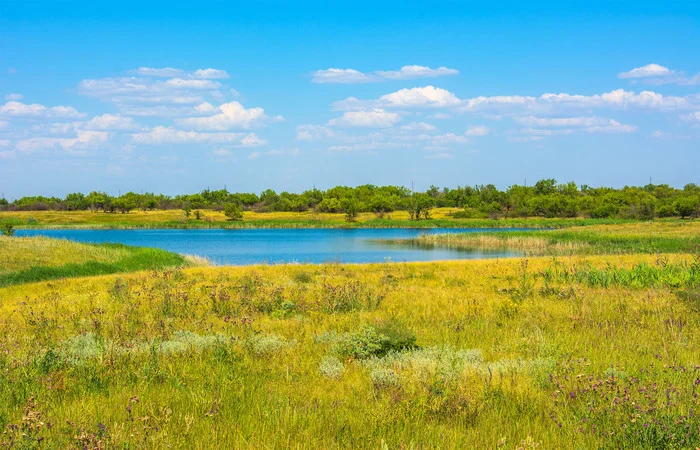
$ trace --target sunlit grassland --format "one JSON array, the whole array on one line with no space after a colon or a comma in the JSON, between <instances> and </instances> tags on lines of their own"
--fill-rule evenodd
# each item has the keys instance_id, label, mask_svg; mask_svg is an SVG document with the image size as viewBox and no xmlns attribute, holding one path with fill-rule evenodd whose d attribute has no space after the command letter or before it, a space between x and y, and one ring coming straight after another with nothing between
<instances>
[{"instance_id":1,"label":"sunlit grassland","mask_svg":"<svg viewBox=\"0 0 700 450\"><path fill-rule=\"evenodd\" d=\"M700 221L676 221L640 222L572 227L559 230L517 231L506 233L473 233L430 235L423 235L413 239L387 241L386 244L408 245L422 247L445 247L469 250L473 249L488 250L517 250L529 255L615 254L622 253L689 253L700 254Z\"/></svg>"},{"instance_id":2,"label":"sunlit grassland","mask_svg":"<svg viewBox=\"0 0 700 450\"><path fill-rule=\"evenodd\" d=\"M49 447L202 448L509 448L694 448L699 445L700 336L699 261L691 256L678 254L556 257L430 263L353 265L300 265L196 268L59 280L0 288L0 412L1 442L36 443Z\"/></svg>"},{"instance_id":3,"label":"sunlit grassland","mask_svg":"<svg viewBox=\"0 0 700 450\"><path fill-rule=\"evenodd\" d=\"M86 276L190 265L194 263L203 264L200 260L157 249L125 246L120 244L85 244L69 241L38 237L25 238L0 236L0 286L66 277Z\"/></svg>"},{"instance_id":4,"label":"sunlit grassland","mask_svg":"<svg viewBox=\"0 0 700 450\"><path fill-rule=\"evenodd\" d=\"M230 221L222 211L201 210L202 219L196 220L192 214L188 219L182 210L133 211L126 214L83 211L12 211L0 212L0 219L11 223L20 228L209 228L249 228L256 227L281 228L394 227L524 227L553 228L597 224L616 224L630 222L622 219L586 219L580 218L562 219L529 218L491 219L458 219L451 216L458 208L436 208L431 211L430 220L410 221L407 211L397 211L380 215L373 213L359 213L354 222L347 222L343 213L296 212L244 212L242 221Z\"/></svg>"}]
</instances>

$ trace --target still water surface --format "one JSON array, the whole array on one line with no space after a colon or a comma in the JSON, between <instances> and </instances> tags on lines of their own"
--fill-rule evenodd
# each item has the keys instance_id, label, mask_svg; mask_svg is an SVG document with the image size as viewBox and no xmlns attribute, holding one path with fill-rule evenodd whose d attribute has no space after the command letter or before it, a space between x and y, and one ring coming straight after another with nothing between
<instances>
[{"instance_id":1,"label":"still water surface","mask_svg":"<svg viewBox=\"0 0 700 450\"><path fill-rule=\"evenodd\" d=\"M434 234L476 232L484 231L498 233L508 232L516 229L479 229L475 228L457 229L362 228L357 229L161 229L115 230L84 230L66 229L36 230L17 230L17 236L32 236L39 235L76 241L96 243L111 242L137 246L155 247L179 253L206 257L213 263L223 265L245 265L265 263L314 263L333 262L354 263L451 260L456 259L475 259L518 256L518 252L500 251L491 252L389 245L373 242L380 239L400 239L413 238L423 234Z\"/></svg>"}]
</instances>

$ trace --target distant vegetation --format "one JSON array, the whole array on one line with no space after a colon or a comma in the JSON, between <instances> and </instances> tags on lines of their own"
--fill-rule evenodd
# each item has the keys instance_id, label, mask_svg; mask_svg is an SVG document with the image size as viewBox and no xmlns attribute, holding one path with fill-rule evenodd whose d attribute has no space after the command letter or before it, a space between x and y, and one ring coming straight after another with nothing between
<instances>
[{"instance_id":1,"label":"distant vegetation","mask_svg":"<svg viewBox=\"0 0 700 450\"><path fill-rule=\"evenodd\" d=\"M231 220L241 220L243 211L268 212L297 212L312 211L324 213L345 213L347 221L354 221L358 213L373 212L380 217L393 211L406 211L412 220L429 219L433 207L462 208L453 214L455 218L508 218L525 217L570 218L574 217L636 219L648 220L658 217L696 217L700 215L700 186L691 183L680 189L665 185L650 184L640 187L625 187L621 189L602 187L578 186L575 182L559 183L553 179L543 179L530 186L514 185L501 191L492 184L441 189L434 186L424 192L415 193L405 187L364 185L355 188L339 186L326 190L313 189L298 193L267 191L260 193L232 193L226 190L207 190L194 194L171 196L149 193L140 194L131 192L118 196L111 196L104 192L72 193L63 198L38 196L20 198L11 202L0 198L0 211L87 211L113 213L126 213L136 210L183 210L188 218L202 209L224 211Z\"/></svg>"}]
</instances>

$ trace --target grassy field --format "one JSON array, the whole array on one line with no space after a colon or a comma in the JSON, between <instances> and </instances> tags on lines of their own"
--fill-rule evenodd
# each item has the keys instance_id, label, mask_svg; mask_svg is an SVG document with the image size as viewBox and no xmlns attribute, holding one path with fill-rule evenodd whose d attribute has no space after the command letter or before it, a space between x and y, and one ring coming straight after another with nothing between
<instances>
[{"instance_id":1,"label":"grassy field","mask_svg":"<svg viewBox=\"0 0 700 450\"><path fill-rule=\"evenodd\" d=\"M40 237L26 238L0 236L0 287L15 284L69 277L98 275L190 265L196 263L203 264L203 261L158 249L132 247L119 244L84 244L63 240L59 240Z\"/></svg>"},{"instance_id":2,"label":"grassy field","mask_svg":"<svg viewBox=\"0 0 700 450\"><path fill-rule=\"evenodd\" d=\"M599 448L695 448L700 444L699 389L700 261L683 255L651 256L647 255L373 265L307 265L199 268L70 279L0 288L0 427L5 430L0 440L8 446L62 448L241 448Z\"/></svg>"},{"instance_id":3,"label":"grassy field","mask_svg":"<svg viewBox=\"0 0 700 450\"><path fill-rule=\"evenodd\" d=\"M424 247L444 247L462 249L496 250L509 249L521 251L530 256L587 254L682 253L700 254L700 221L675 221L638 222L622 224L579 226L556 230L516 231L506 233L474 233L431 235L423 235L413 239L384 241L388 244Z\"/></svg>"},{"instance_id":4,"label":"grassy field","mask_svg":"<svg viewBox=\"0 0 700 450\"><path fill-rule=\"evenodd\" d=\"M202 210L202 220L195 220L193 214L188 220L182 210L133 211L127 214L80 211L24 211L0 212L0 219L11 223L19 228L192 228L247 228L251 227L270 228L375 227L519 227L552 228L601 224L623 224L631 222L619 219L554 219L536 218L490 219L456 219L450 215L459 209L453 208L437 208L432 211L431 220L411 221L407 212L399 211L385 214L382 218L373 213L359 213L355 222L347 222L343 213L292 212L275 212L267 213L245 212L242 221L229 221L222 211Z\"/></svg>"},{"instance_id":5,"label":"grassy field","mask_svg":"<svg viewBox=\"0 0 700 450\"><path fill-rule=\"evenodd\" d=\"M674 247L698 240L697 222L663 222L623 224L549 231L561 242L556 252L581 254L492 260L356 265L327 264L231 267L177 267L97 276L79 271L50 280L31 283L26 276L0 290L0 447L16 448L554 448L699 448L700 440L700 255ZM119 262L144 249L85 245L40 238L3 238L0 242L0 279L38 265L46 269ZM644 251L641 238L662 240L666 253L585 254ZM534 237L524 233L519 244Z\"/></svg>"}]
</instances>

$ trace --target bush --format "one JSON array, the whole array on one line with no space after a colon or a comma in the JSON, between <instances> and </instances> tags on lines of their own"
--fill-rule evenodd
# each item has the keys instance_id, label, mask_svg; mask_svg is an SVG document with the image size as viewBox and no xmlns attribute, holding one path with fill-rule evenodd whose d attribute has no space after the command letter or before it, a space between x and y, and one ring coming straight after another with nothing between
<instances>
[{"instance_id":1,"label":"bush","mask_svg":"<svg viewBox=\"0 0 700 450\"><path fill-rule=\"evenodd\" d=\"M224 208L224 213L230 220L239 221L243 219L243 212L240 206L235 203L227 203Z\"/></svg>"},{"instance_id":2,"label":"bush","mask_svg":"<svg viewBox=\"0 0 700 450\"><path fill-rule=\"evenodd\" d=\"M0 224L0 233L5 236L13 236L15 232L13 224L12 224L8 222L3 222L1 223Z\"/></svg>"},{"instance_id":3,"label":"bush","mask_svg":"<svg viewBox=\"0 0 700 450\"><path fill-rule=\"evenodd\" d=\"M336 350L338 355L345 358L364 359L372 357L380 357L388 353L411 349L416 347L415 342L416 338L413 332L395 320L391 320L376 327L366 326L337 343Z\"/></svg>"}]
</instances>

